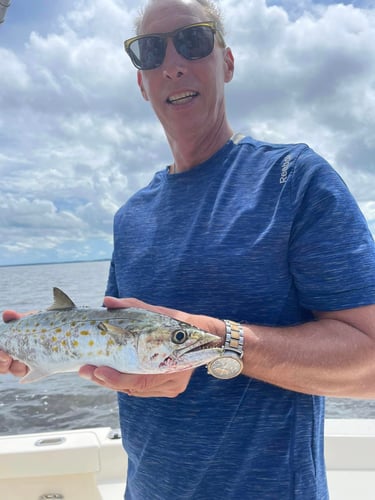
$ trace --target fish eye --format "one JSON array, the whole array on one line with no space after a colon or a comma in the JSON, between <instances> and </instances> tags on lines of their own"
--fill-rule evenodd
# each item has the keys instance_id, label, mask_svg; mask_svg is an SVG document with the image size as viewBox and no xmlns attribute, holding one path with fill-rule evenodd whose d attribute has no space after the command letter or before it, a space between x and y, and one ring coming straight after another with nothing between
<instances>
[{"instance_id":1,"label":"fish eye","mask_svg":"<svg viewBox=\"0 0 375 500\"><path fill-rule=\"evenodd\" d=\"M172 342L174 342L176 344L180 344L184 343L187 339L188 338L188 334L184 331L182 330L178 330L172 333Z\"/></svg>"}]
</instances>

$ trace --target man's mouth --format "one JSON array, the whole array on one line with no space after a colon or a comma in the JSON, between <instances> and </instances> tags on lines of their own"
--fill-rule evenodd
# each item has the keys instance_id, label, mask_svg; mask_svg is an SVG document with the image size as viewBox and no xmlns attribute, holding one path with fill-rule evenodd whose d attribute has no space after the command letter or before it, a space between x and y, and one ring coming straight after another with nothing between
<instances>
[{"instance_id":1,"label":"man's mouth","mask_svg":"<svg viewBox=\"0 0 375 500\"><path fill-rule=\"evenodd\" d=\"M198 92L187 91L189 92L184 92L177 94L171 96L167 98L167 102L170 104L174 105L178 105L187 103L193 99L194 98L198 96Z\"/></svg>"}]
</instances>

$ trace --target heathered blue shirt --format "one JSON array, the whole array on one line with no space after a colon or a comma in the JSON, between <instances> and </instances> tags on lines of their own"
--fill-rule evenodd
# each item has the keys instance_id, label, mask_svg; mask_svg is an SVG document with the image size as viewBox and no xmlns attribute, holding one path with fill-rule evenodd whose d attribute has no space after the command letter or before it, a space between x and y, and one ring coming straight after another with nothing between
<instances>
[{"instance_id":1,"label":"heathered blue shirt","mask_svg":"<svg viewBox=\"0 0 375 500\"><path fill-rule=\"evenodd\" d=\"M149 185L131 198L116 214L114 225L114 249L107 294L119 297L135 297L150 303L241 322L275 326L295 325L311 320L313 310L339 310L375 303L375 246L365 220L344 183L327 162L305 145L274 145L245 138L237 144L230 141L206 162L185 173L169 175L167 170L157 173ZM203 366L195 371L187 390L176 398L137 398L119 394L120 418L124 445L129 457L129 464L126 500L324 500L328 498L324 466L323 438L324 398L286 390L243 376L227 381L213 379Z\"/></svg>"}]
</instances>

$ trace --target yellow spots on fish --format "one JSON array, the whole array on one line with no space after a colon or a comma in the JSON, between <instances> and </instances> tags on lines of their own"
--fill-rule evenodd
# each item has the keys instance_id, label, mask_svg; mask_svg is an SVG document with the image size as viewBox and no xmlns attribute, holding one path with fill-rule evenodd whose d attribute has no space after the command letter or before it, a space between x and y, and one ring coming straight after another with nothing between
<instances>
[{"instance_id":1,"label":"yellow spots on fish","mask_svg":"<svg viewBox=\"0 0 375 500\"><path fill-rule=\"evenodd\" d=\"M74 347L78 347L79 346L79 342L77 340L73 340L72 342L72 346Z\"/></svg>"},{"instance_id":2,"label":"yellow spots on fish","mask_svg":"<svg viewBox=\"0 0 375 500\"><path fill-rule=\"evenodd\" d=\"M72 321L71 324L72 327L75 327L77 323L74 321Z\"/></svg>"},{"instance_id":3,"label":"yellow spots on fish","mask_svg":"<svg viewBox=\"0 0 375 500\"><path fill-rule=\"evenodd\" d=\"M71 332L69 331L68 330L65 334L66 337L71 337Z\"/></svg>"},{"instance_id":4,"label":"yellow spots on fish","mask_svg":"<svg viewBox=\"0 0 375 500\"><path fill-rule=\"evenodd\" d=\"M53 346L52 348L52 352L53 352L57 353L58 351L58 347L57 346Z\"/></svg>"},{"instance_id":5,"label":"yellow spots on fish","mask_svg":"<svg viewBox=\"0 0 375 500\"><path fill-rule=\"evenodd\" d=\"M114 346L115 344L114 340L111 338L107 341L107 347Z\"/></svg>"},{"instance_id":6,"label":"yellow spots on fish","mask_svg":"<svg viewBox=\"0 0 375 500\"><path fill-rule=\"evenodd\" d=\"M62 346L65 347L66 347L67 343L66 340L62 340L61 343Z\"/></svg>"},{"instance_id":7,"label":"yellow spots on fish","mask_svg":"<svg viewBox=\"0 0 375 500\"><path fill-rule=\"evenodd\" d=\"M41 333L46 333L47 331L44 327L41 331Z\"/></svg>"},{"instance_id":8,"label":"yellow spots on fish","mask_svg":"<svg viewBox=\"0 0 375 500\"><path fill-rule=\"evenodd\" d=\"M62 332L62 329L59 327L55 329L55 333L57 333L57 334Z\"/></svg>"},{"instance_id":9,"label":"yellow spots on fish","mask_svg":"<svg viewBox=\"0 0 375 500\"><path fill-rule=\"evenodd\" d=\"M103 329L104 330L100 330L100 335L104 336L107 335L107 331Z\"/></svg>"},{"instance_id":10,"label":"yellow spots on fish","mask_svg":"<svg viewBox=\"0 0 375 500\"><path fill-rule=\"evenodd\" d=\"M89 331L85 330L81 330L80 333L80 335L85 336L86 336L90 335Z\"/></svg>"},{"instance_id":11,"label":"yellow spots on fish","mask_svg":"<svg viewBox=\"0 0 375 500\"><path fill-rule=\"evenodd\" d=\"M57 343L58 338L56 336L52 336L51 339L51 341L55 343L56 341Z\"/></svg>"},{"instance_id":12,"label":"yellow spots on fish","mask_svg":"<svg viewBox=\"0 0 375 500\"><path fill-rule=\"evenodd\" d=\"M91 347L95 345L95 344L94 340L90 340L88 343L89 346Z\"/></svg>"},{"instance_id":13,"label":"yellow spots on fish","mask_svg":"<svg viewBox=\"0 0 375 500\"><path fill-rule=\"evenodd\" d=\"M102 350L98 350L97 352L97 356L101 356L105 355L105 352Z\"/></svg>"}]
</instances>

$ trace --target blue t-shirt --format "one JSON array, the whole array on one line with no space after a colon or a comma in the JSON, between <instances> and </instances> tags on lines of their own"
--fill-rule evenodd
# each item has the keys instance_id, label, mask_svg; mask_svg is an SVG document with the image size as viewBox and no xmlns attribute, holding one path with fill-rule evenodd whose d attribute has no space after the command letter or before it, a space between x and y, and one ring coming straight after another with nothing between
<instances>
[{"instance_id":1,"label":"blue t-shirt","mask_svg":"<svg viewBox=\"0 0 375 500\"><path fill-rule=\"evenodd\" d=\"M277 145L256 141L248 137L235 144L231 140L206 162L185 173L169 175L167 170L157 173L149 185L131 198L116 214L114 225L114 251L106 294L121 297L135 297L150 303L247 323L276 326L296 325L313 319L312 310L339 310L375 303L375 246L365 220L344 183L327 162L305 145ZM118 394L123 443L129 458L126 500L171 500L324 500L328 498L325 475L323 446L324 398L289 391L245 376L226 381L213 379L203 366L195 371L186 391L176 398L136 398Z\"/></svg>"}]
</instances>

